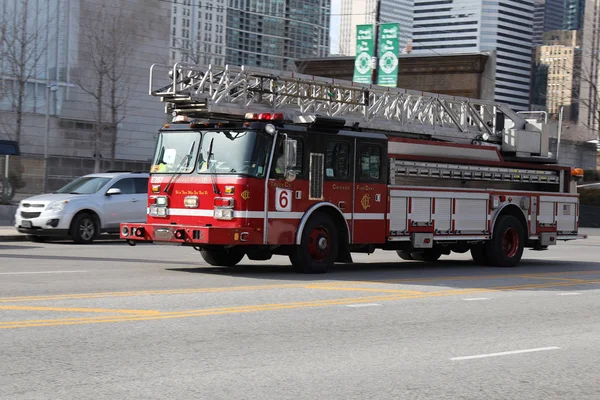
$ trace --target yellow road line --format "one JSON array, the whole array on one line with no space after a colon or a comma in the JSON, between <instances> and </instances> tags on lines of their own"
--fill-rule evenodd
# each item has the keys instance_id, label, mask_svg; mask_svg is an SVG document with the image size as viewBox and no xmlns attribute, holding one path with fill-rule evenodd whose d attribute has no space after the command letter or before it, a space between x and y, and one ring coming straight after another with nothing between
<instances>
[{"instance_id":1,"label":"yellow road line","mask_svg":"<svg viewBox=\"0 0 600 400\"><path fill-rule=\"evenodd\" d=\"M342 287L312 285L310 286L306 286L307 289L317 289L339 291L358 291L371 292L394 293L404 293L415 294L424 293L419 291L405 290L370 288L343 287Z\"/></svg>"},{"instance_id":2,"label":"yellow road line","mask_svg":"<svg viewBox=\"0 0 600 400\"><path fill-rule=\"evenodd\" d=\"M58 307L32 306L0 306L0 310L12 310L35 311L47 311L68 312L91 313L103 313L126 314L134 314L138 315L145 314L151 315L161 313L157 310L142 310L120 309L87 308Z\"/></svg>"},{"instance_id":3,"label":"yellow road line","mask_svg":"<svg viewBox=\"0 0 600 400\"><path fill-rule=\"evenodd\" d=\"M193 310L174 312L164 312L154 315L107 316L88 318L80 318L45 320L6 321L0 323L0 329L8 329L32 327L53 326L102 323L157 320L179 318L197 317L228 314L247 313L253 312L328 306L360 303L390 301L405 299L417 299L435 297L441 297L499 291L512 290L544 289L558 287L582 285L600 284L600 280L581 282L556 282L550 283L492 287L488 288L469 288L436 292L408 293L392 295L373 296L312 301L268 304Z\"/></svg>"},{"instance_id":4,"label":"yellow road line","mask_svg":"<svg viewBox=\"0 0 600 400\"><path fill-rule=\"evenodd\" d=\"M66 294L39 296L30 296L8 297L0 298L0 303L64 300L118 297L131 297L153 295L181 295L199 293L214 293L240 291L267 290L293 288L304 288L308 286L326 286L324 287L367 284L437 282L465 280L464 281L508 278L518 278L535 279L547 276L582 274L600 274L600 270L596 271L584 271L552 272L533 274L512 274L455 276L427 278L411 278L365 281L361 280L353 281L337 281L307 282L292 284L280 284L207 288L172 289L113 292L84 293L78 294Z\"/></svg>"}]
</instances>

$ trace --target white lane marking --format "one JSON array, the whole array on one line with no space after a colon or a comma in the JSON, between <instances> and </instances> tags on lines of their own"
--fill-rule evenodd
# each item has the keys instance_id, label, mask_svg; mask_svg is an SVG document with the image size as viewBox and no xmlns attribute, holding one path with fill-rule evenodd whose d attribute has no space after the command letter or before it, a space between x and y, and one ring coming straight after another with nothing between
<instances>
[{"instance_id":1,"label":"white lane marking","mask_svg":"<svg viewBox=\"0 0 600 400\"><path fill-rule=\"evenodd\" d=\"M346 305L347 307L351 307L355 308L360 307L366 307L381 306L381 304L373 303L365 303L363 304L356 304Z\"/></svg>"},{"instance_id":2,"label":"white lane marking","mask_svg":"<svg viewBox=\"0 0 600 400\"><path fill-rule=\"evenodd\" d=\"M73 271L42 271L22 272L4 272L0 273L0 275L16 275L35 274L50 274L71 273L79 273L88 272L84 270L77 271L75 270Z\"/></svg>"},{"instance_id":3,"label":"white lane marking","mask_svg":"<svg viewBox=\"0 0 600 400\"><path fill-rule=\"evenodd\" d=\"M477 298L463 298L464 301L474 301L491 300L488 298L481 297Z\"/></svg>"},{"instance_id":4,"label":"white lane marking","mask_svg":"<svg viewBox=\"0 0 600 400\"><path fill-rule=\"evenodd\" d=\"M482 354L478 355L457 357L450 358L450 360L455 361L476 359L501 356L519 354L535 352L555 350L559 350L561 347L546 347L542 348L538 348L519 350L503 352L495 353Z\"/></svg>"},{"instance_id":5,"label":"white lane marking","mask_svg":"<svg viewBox=\"0 0 600 400\"><path fill-rule=\"evenodd\" d=\"M568 296L577 295L581 295L581 293L575 292L566 292L564 293L557 293L557 295L562 296Z\"/></svg>"}]
</instances>

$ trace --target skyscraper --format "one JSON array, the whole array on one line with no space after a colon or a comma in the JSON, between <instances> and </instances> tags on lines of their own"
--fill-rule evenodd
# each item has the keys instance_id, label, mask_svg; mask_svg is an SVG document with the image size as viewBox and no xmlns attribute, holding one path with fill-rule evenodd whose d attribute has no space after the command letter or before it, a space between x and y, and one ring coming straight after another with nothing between
<instances>
[{"instance_id":1,"label":"skyscraper","mask_svg":"<svg viewBox=\"0 0 600 400\"><path fill-rule=\"evenodd\" d=\"M413 53L418 54L496 51L496 75L494 93L495 100L507 103L517 110L528 109L531 72L533 18L534 0L501 0L497 2L474 2L470 0L441 1L415 0L414 6L413 39Z\"/></svg>"},{"instance_id":2,"label":"skyscraper","mask_svg":"<svg viewBox=\"0 0 600 400\"><path fill-rule=\"evenodd\" d=\"M339 38L339 52L341 55L352 56L356 55L356 26L363 24L374 24L376 20L376 12L377 0L342 0L341 5L340 31ZM399 48L403 49L412 35L413 15L413 0L380 0L380 23L395 22L399 23Z\"/></svg>"},{"instance_id":3,"label":"skyscraper","mask_svg":"<svg viewBox=\"0 0 600 400\"><path fill-rule=\"evenodd\" d=\"M577 98L579 86L579 72L580 52L579 43L581 39L577 31L552 31L544 33L544 44L535 48L536 70L545 72L545 87L534 88L534 104L541 106L550 114L556 116L560 112L561 106L565 107L565 119L574 120L577 115Z\"/></svg>"},{"instance_id":4,"label":"skyscraper","mask_svg":"<svg viewBox=\"0 0 600 400\"><path fill-rule=\"evenodd\" d=\"M541 45L543 41L543 33L551 31L562 30L564 22L565 0L535 0L533 19L533 45Z\"/></svg>"},{"instance_id":5,"label":"skyscraper","mask_svg":"<svg viewBox=\"0 0 600 400\"><path fill-rule=\"evenodd\" d=\"M231 0L227 3L223 0L182 0L173 2L171 28L171 60L205 64L221 65L227 63L285 70L293 68L293 59L326 56L329 50L329 34L330 0L279 0L264 2L258 2L251 0Z\"/></svg>"},{"instance_id":6,"label":"skyscraper","mask_svg":"<svg viewBox=\"0 0 600 400\"><path fill-rule=\"evenodd\" d=\"M583 28L584 11L585 7L586 0L565 0L564 8L563 27L562 29L567 30L578 30Z\"/></svg>"},{"instance_id":7,"label":"skyscraper","mask_svg":"<svg viewBox=\"0 0 600 400\"><path fill-rule=\"evenodd\" d=\"M582 59L581 75L580 114L579 122L589 134L591 139L597 139L600 132L600 92L598 88L600 84L600 0L586 0L585 7L585 14L583 20Z\"/></svg>"}]
</instances>

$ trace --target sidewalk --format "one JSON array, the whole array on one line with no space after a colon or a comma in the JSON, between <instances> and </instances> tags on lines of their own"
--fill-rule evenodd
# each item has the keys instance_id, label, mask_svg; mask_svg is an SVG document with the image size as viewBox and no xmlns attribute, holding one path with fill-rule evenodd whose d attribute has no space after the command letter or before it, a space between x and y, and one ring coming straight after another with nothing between
<instances>
[{"instance_id":1,"label":"sidewalk","mask_svg":"<svg viewBox=\"0 0 600 400\"><path fill-rule=\"evenodd\" d=\"M12 242L25 241L27 240L27 236L18 232L13 226L0 226L0 242Z\"/></svg>"}]
</instances>

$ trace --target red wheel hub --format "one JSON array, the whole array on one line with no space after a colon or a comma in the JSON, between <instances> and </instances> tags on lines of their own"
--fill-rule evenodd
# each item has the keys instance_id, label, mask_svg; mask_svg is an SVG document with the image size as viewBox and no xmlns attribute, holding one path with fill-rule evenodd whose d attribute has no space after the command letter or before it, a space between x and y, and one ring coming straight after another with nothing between
<instances>
[{"instance_id":1,"label":"red wheel hub","mask_svg":"<svg viewBox=\"0 0 600 400\"><path fill-rule=\"evenodd\" d=\"M326 259L329 254L331 250L330 241L330 235L329 231L322 226L318 226L313 229L308 238L308 251L311 258L316 261L322 261Z\"/></svg>"},{"instance_id":2,"label":"red wheel hub","mask_svg":"<svg viewBox=\"0 0 600 400\"><path fill-rule=\"evenodd\" d=\"M507 257L511 258L515 256L519 248L520 241L518 233L516 229L511 227L505 231L503 239L503 246L504 252Z\"/></svg>"}]
</instances>

